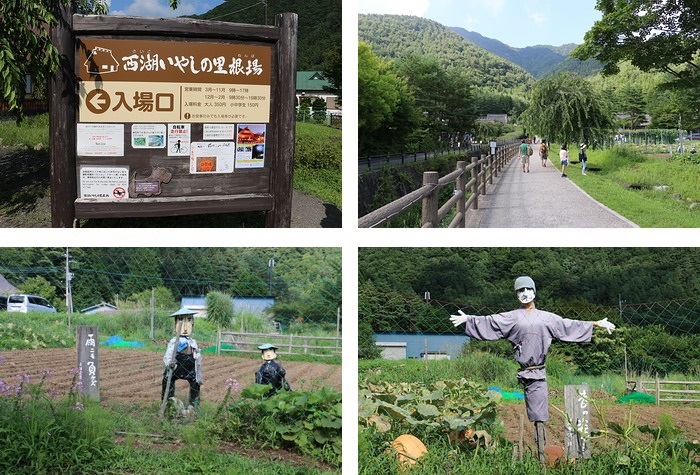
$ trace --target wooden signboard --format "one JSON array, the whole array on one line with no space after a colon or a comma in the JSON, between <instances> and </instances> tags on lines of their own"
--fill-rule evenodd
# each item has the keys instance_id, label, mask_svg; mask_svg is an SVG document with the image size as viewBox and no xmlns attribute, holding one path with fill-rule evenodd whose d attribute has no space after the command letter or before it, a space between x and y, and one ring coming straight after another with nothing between
<instances>
[{"instance_id":1,"label":"wooden signboard","mask_svg":"<svg viewBox=\"0 0 700 475\"><path fill-rule=\"evenodd\" d=\"M266 210L268 227L290 227L291 219L292 172L294 143L294 112L297 14L278 14L275 26L248 25L183 19L74 15L65 14L66 21L54 30L55 41L68 63L51 85L52 219L54 227L71 227L78 218L149 217Z\"/></svg>"}]
</instances>

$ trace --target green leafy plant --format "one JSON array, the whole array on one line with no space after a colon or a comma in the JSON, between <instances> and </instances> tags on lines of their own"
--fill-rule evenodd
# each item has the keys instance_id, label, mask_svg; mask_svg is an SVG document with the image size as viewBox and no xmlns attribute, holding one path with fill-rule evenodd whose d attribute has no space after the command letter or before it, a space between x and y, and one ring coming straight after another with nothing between
<instances>
[{"instance_id":1,"label":"green leafy plant","mask_svg":"<svg viewBox=\"0 0 700 475\"><path fill-rule=\"evenodd\" d=\"M441 431L463 431L469 428L477 428L481 429L493 427L496 421L496 406L500 400L500 396L487 391L485 387L462 378L461 380L440 380L428 384L416 383L377 384L367 383L359 390L359 420L366 426L375 426L379 432L386 432L394 428L412 428L419 427Z\"/></svg>"},{"instance_id":2,"label":"green leafy plant","mask_svg":"<svg viewBox=\"0 0 700 475\"><path fill-rule=\"evenodd\" d=\"M240 394L241 398L228 405L221 413L220 417L213 425L215 433L224 441L233 441L258 447L287 448L312 457L321 459L334 466L340 466L342 455L341 445L342 435L342 397L341 393L325 388L315 391L282 391L271 397L263 398L271 386L257 384L246 387Z\"/></svg>"}]
</instances>

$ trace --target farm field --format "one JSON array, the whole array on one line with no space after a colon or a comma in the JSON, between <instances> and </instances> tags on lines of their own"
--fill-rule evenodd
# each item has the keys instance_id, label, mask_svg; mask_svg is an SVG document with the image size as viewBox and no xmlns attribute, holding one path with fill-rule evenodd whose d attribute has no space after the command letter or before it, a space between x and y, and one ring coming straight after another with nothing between
<instances>
[{"instance_id":1,"label":"farm field","mask_svg":"<svg viewBox=\"0 0 700 475\"><path fill-rule=\"evenodd\" d=\"M619 404L614 402L614 398L608 395L606 400L594 392L593 399L599 399L603 413L603 419L609 423L613 422L625 427L631 411L634 423L638 426L649 425L655 427L659 426L660 417L670 416L674 423L676 428L682 431L686 440L700 440L700 408L683 405L674 406L634 405ZM533 436L534 432L533 424L528 421L524 402L517 403L505 403L499 404L497 412L504 425L504 437L511 442L518 442L520 415L524 417L525 424L524 437L524 444L532 453L536 453ZM550 407L550 420L547 424L547 445L564 447L564 416L554 408ZM591 422L592 430L599 430L598 415L594 409L591 413ZM564 411L564 404L554 404L560 411Z\"/></svg>"},{"instance_id":2,"label":"farm field","mask_svg":"<svg viewBox=\"0 0 700 475\"><path fill-rule=\"evenodd\" d=\"M99 348L100 394L102 402L127 402L145 405L159 401L163 371L163 353L150 351L118 349ZM41 370L50 369L51 377L46 380L47 387L52 388L64 395L69 392L73 376L69 373L77 366L77 354L75 348L0 351L4 361L0 368L0 380L11 381L19 374L26 373L32 382L39 382ZM254 383L254 374L261 364L260 359L210 355L204 354L203 359L203 380L201 397L203 402L220 403L226 394L225 380L232 378L237 380L241 389ZM341 392L342 370L341 365L286 361L279 359L287 372L287 379L293 389L311 390L326 387ZM176 381L176 397L186 402L189 387L187 381Z\"/></svg>"}]
</instances>

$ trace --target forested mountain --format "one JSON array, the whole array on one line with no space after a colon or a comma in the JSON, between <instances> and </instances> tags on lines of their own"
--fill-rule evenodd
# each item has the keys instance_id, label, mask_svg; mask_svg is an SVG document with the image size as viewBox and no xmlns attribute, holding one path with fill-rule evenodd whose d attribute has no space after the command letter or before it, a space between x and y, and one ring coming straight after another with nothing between
<instances>
[{"instance_id":1,"label":"forested mountain","mask_svg":"<svg viewBox=\"0 0 700 475\"><path fill-rule=\"evenodd\" d=\"M414 16L363 14L359 16L358 33L359 41L369 44L374 54L383 59L393 59L412 54L431 56L437 58L441 66L467 69L473 85L497 91L526 91L534 82L534 78L522 68L481 48L466 40L448 28L434 21Z\"/></svg>"},{"instance_id":2,"label":"forested mountain","mask_svg":"<svg viewBox=\"0 0 700 475\"><path fill-rule=\"evenodd\" d=\"M358 262L359 288L374 292L379 289L400 295L422 299L424 292L429 291L432 299L453 303L458 306L466 305L500 307L513 305L513 280L520 275L531 275L537 286L538 301L544 305L563 304L616 306L621 298L630 303L642 303L695 297L700 290L700 278L696 270L700 267L700 250L693 248L584 248L360 248Z\"/></svg>"},{"instance_id":3,"label":"forested mountain","mask_svg":"<svg viewBox=\"0 0 700 475\"><path fill-rule=\"evenodd\" d=\"M209 247L187 248L70 248L69 268L72 275L72 291L74 308L78 310L101 302L140 302L144 297L147 306L152 289L161 289L158 295L167 297L164 308L172 310L179 308L180 297L205 295L211 291L218 291L233 296L274 296L279 309L284 308L285 314L298 315L306 321L335 321L337 308L341 305L341 252L334 248L227 248ZM59 309L65 309L65 248L4 248L0 256L0 274L23 292L37 294L47 298Z\"/></svg>"},{"instance_id":4,"label":"forested mountain","mask_svg":"<svg viewBox=\"0 0 700 475\"><path fill-rule=\"evenodd\" d=\"M298 28L298 47L297 70L321 70L324 62L326 53L340 47L342 43L342 0L316 0L312 2L304 0L286 0L282 2L259 2L251 7L251 2L243 0L229 0L204 14L193 16L193 18L231 22L236 23L265 24L265 11L267 7L267 24L274 24L275 15L279 13L293 12L298 14L299 21Z\"/></svg>"},{"instance_id":5,"label":"forested mountain","mask_svg":"<svg viewBox=\"0 0 700 475\"><path fill-rule=\"evenodd\" d=\"M602 68L597 61L582 61L567 57L575 48L576 44L567 44L559 46L540 45L521 48L516 48L505 44L498 40L485 37L480 34L457 27L450 27L449 29L459 34L469 41L480 47L521 67L538 79L546 76L554 72L573 71L585 76L595 74Z\"/></svg>"}]
</instances>

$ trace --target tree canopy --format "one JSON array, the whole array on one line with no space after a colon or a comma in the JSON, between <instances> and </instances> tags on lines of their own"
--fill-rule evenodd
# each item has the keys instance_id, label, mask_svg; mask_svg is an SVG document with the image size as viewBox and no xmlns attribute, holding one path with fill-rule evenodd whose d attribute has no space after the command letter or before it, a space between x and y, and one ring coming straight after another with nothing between
<instances>
[{"instance_id":1,"label":"tree canopy","mask_svg":"<svg viewBox=\"0 0 700 475\"><path fill-rule=\"evenodd\" d=\"M635 66L644 71L654 70L667 72L675 78L677 85L686 88L696 88L700 66L698 54L700 50L700 0L672 0L661 2L650 0L598 0L596 8L604 14L585 35L585 42L573 52L572 56L581 59L595 58L603 63L603 72L610 75L619 71L618 63L628 60Z\"/></svg>"},{"instance_id":2,"label":"tree canopy","mask_svg":"<svg viewBox=\"0 0 700 475\"><path fill-rule=\"evenodd\" d=\"M612 115L609 107L601 97L597 95L589 83L584 79L572 73L560 73L539 81L533 89L529 107L522 115L520 120L529 126L531 132L546 137L550 140L564 144L576 142L595 143L600 136L612 128Z\"/></svg>"}]
</instances>

